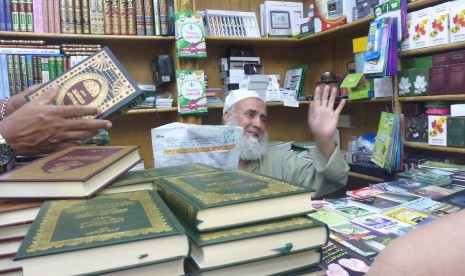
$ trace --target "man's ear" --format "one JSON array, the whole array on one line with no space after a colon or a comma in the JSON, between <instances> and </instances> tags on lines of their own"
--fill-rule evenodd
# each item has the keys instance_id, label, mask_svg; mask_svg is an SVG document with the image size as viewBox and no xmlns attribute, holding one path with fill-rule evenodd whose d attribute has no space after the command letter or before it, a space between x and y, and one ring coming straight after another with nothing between
<instances>
[{"instance_id":1,"label":"man's ear","mask_svg":"<svg viewBox=\"0 0 465 276\"><path fill-rule=\"evenodd\" d=\"M229 114L227 110L223 115L223 121L224 123L227 122L228 118L229 118Z\"/></svg>"}]
</instances>

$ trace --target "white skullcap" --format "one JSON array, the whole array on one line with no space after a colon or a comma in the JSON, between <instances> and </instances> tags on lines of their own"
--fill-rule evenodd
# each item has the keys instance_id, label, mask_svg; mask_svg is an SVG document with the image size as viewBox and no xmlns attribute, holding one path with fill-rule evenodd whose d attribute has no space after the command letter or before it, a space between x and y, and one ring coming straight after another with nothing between
<instances>
[{"instance_id":1,"label":"white skullcap","mask_svg":"<svg viewBox=\"0 0 465 276\"><path fill-rule=\"evenodd\" d=\"M232 90L225 99L224 107L223 110L223 114L232 106L238 102L244 99L249 98L257 98L263 101L263 99L259 97L259 95L254 91L243 89L238 89L236 90Z\"/></svg>"}]
</instances>

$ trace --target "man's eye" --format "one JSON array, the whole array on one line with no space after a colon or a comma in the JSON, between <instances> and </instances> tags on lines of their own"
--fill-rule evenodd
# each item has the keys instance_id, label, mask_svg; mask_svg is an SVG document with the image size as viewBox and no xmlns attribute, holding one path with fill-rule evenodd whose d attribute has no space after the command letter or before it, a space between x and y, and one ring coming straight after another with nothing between
<instances>
[{"instance_id":1,"label":"man's eye","mask_svg":"<svg viewBox=\"0 0 465 276\"><path fill-rule=\"evenodd\" d=\"M245 115L250 118L253 118L254 117L254 113L250 112L246 112Z\"/></svg>"}]
</instances>

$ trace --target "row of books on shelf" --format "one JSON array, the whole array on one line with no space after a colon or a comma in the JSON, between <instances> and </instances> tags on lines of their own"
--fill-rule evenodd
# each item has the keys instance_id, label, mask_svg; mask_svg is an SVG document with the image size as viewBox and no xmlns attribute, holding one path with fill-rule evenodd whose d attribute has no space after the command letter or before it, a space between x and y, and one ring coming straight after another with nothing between
<instances>
[{"instance_id":1,"label":"row of books on shelf","mask_svg":"<svg viewBox=\"0 0 465 276\"><path fill-rule=\"evenodd\" d=\"M125 273L138 273L149 270L158 275L192 275L283 274L308 272L312 275L320 275L321 248L328 240L328 230L324 224L307 216L311 209L311 189L271 178L242 171L226 171L200 164L186 164L162 168L128 171L139 159L135 147L80 147L71 151L67 150L41 158L1 176L0 185L2 193L7 190L6 186L16 185L20 190L7 192L9 199L3 199L0 203L0 261L0 272L20 271L25 275L46 275L120 272ZM77 197L91 196L90 199L69 199L76 196L70 176L81 174L97 174L98 184L89 180L77 185L90 188L86 194ZM31 175L33 168L47 169L48 173ZM62 182L44 185L51 178L59 178ZM63 157L67 160L73 157L73 164L62 164ZM109 257L103 261L96 261L101 254ZM91 161L97 156L105 156L97 163ZM27 189L36 195L21 193ZM43 201L57 196L61 199ZM56 190L62 190L63 194L57 195ZM20 182L15 182L14 178L20 178Z\"/></svg>"},{"instance_id":2,"label":"row of books on shelf","mask_svg":"<svg viewBox=\"0 0 465 276\"><path fill-rule=\"evenodd\" d=\"M0 31L14 31L44 33L85 34L130 35L145 35L149 36L158 35L166 36L174 35L174 25L173 21L174 11L174 0L140 0L128 1L112 0L108 1L102 0L68 0L64 1L52 0L45 1L35 0L1 0L0 5Z\"/></svg>"}]
</instances>

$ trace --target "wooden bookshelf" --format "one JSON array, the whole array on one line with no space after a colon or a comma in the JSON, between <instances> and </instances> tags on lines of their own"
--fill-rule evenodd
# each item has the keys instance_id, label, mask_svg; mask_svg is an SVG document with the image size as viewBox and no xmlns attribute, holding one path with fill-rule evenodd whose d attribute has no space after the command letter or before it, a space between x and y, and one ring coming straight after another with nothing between
<instances>
[{"instance_id":1,"label":"wooden bookshelf","mask_svg":"<svg viewBox=\"0 0 465 276\"><path fill-rule=\"evenodd\" d=\"M416 142L404 141L404 146L407 147L411 148L420 149L426 151L444 152L447 153L456 153L465 154L465 148L448 147L436 146L429 145L426 143Z\"/></svg>"},{"instance_id":2,"label":"wooden bookshelf","mask_svg":"<svg viewBox=\"0 0 465 276\"><path fill-rule=\"evenodd\" d=\"M378 183L386 181L382 178L380 178L367 175L353 172L349 172L349 177L352 177L361 179Z\"/></svg>"},{"instance_id":3,"label":"wooden bookshelf","mask_svg":"<svg viewBox=\"0 0 465 276\"><path fill-rule=\"evenodd\" d=\"M446 95L428 96L424 96L404 97L399 97L398 96L397 101L402 102L410 102L429 101L460 101L465 100L465 94L459 94L457 95Z\"/></svg>"}]
</instances>

